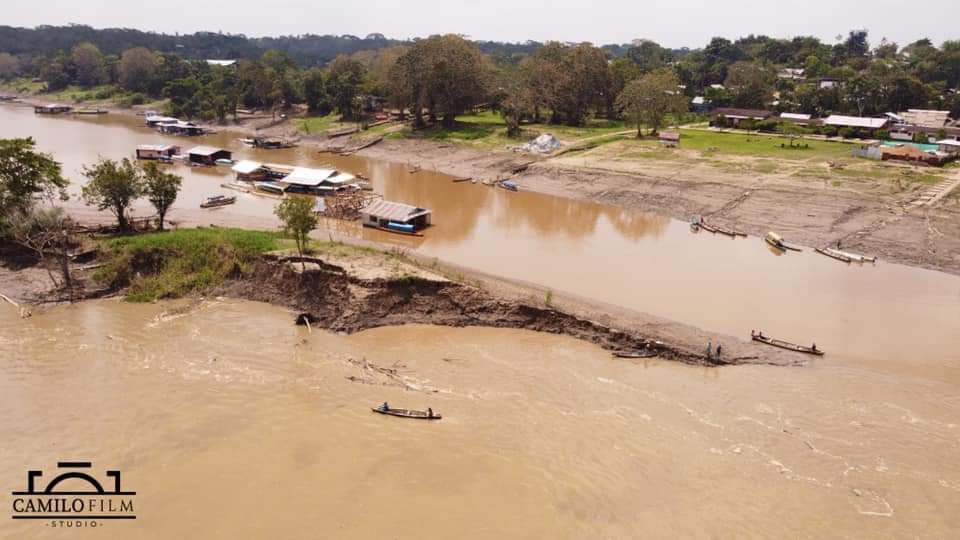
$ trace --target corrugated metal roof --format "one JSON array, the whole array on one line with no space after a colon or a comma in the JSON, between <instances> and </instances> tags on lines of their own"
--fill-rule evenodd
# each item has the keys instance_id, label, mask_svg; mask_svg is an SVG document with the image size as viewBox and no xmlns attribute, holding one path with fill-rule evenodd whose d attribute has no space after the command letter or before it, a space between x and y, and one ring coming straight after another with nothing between
<instances>
[{"instance_id":1,"label":"corrugated metal roof","mask_svg":"<svg viewBox=\"0 0 960 540\"><path fill-rule=\"evenodd\" d=\"M846 127L855 127L873 129L878 129L882 128L889 122L889 118L873 118L855 117L839 115L831 115L824 120L824 124L828 125Z\"/></svg>"},{"instance_id":2,"label":"corrugated metal roof","mask_svg":"<svg viewBox=\"0 0 960 540\"><path fill-rule=\"evenodd\" d=\"M175 148L175 145L157 144L144 144L137 147L138 150L163 151L169 150Z\"/></svg>"},{"instance_id":3,"label":"corrugated metal roof","mask_svg":"<svg viewBox=\"0 0 960 540\"><path fill-rule=\"evenodd\" d=\"M793 113L783 113L779 116L784 119L801 120L810 120L813 116L809 114Z\"/></svg>"},{"instance_id":4,"label":"corrugated metal roof","mask_svg":"<svg viewBox=\"0 0 960 540\"><path fill-rule=\"evenodd\" d=\"M236 164L232 167L232 171L239 174L249 174L254 172L262 167L262 164L258 162L246 160L241 160Z\"/></svg>"},{"instance_id":5,"label":"corrugated metal roof","mask_svg":"<svg viewBox=\"0 0 960 540\"><path fill-rule=\"evenodd\" d=\"M336 172L334 169L315 169L300 167L295 167L293 171L281 180L283 183L305 186L318 186L324 182L330 175Z\"/></svg>"},{"instance_id":6,"label":"corrugated metal roof","mask_svg":"<svg viewBox=\"0 0 960 540\"><path fill-rule=\"evenodd\" d=\"M210 156L218 152L225 151L224 149L208 146L196 146L188 151L188 154L193 155Z\"/></svg>"},{"instance_id":7,"label":"corrugated metal roof","mask_svg":"<svg viewBox=\"0 0 960 540\"><path fill-rule=\"evenodd\" d=\"M371 215L380 219L385 219L398 222L405 222L423 215L430 214L431 210L416 207L402 203L388 201L381 199L374 201L362 210L362 213Z\"/></svg>"},{"instance_id":8,"label":"corrugated metal roof","mask_svg":"<svg viewBox=\"0 0 960 540\"><path fill-rule=\"evenodd\" d=\"M325 180L326 183L336 185L341 185L349 183L356 179L356 177L350 174L337 171L334 171L332 175L328 176Z\"/></svg>"}]
</instances>

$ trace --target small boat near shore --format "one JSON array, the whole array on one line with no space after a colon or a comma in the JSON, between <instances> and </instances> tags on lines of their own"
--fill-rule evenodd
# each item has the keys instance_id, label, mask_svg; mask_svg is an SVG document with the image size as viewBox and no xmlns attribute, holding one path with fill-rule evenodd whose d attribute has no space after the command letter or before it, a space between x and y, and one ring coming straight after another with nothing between
<instances>
[{"instance_id":1,"label":"small boat near shore","mask_svg":"<svg viewBox=\"0 0 960 540\"><path fill-rule=\"evenodd\" d=\"M842 262L850 263L854 260L841 253L836 252L828 248L815 248L816 252Z\"/></svg>"},{"instance_id":2,"label":"small boat near shore","mask_svg":"<svg viewBox=\"0 0 960 540\"><path fill-rule=\"evenodd\" d=\"M496 185L500 187L509 191L518 192L519 188L518 184L510 180L500 180Z\"/></svg>"},{"instance_id":3,"label":"small boat near shore","mask_svg":"<svg viewBox=\"0 0 960 540\"><path fill-rule=\"evenodd\" d=\"M364 223L363 226L391 233L416 237L423 237L423 234L414 230L411 226L400 223L390 223L386 226L376 225Z\"/></svg>"},{"instance_id":4,"label":"small boat near shore","mask_svg":"<svg viewBox=\"0 0 960 540\"><path fill-rule=\"evenodd\" d=\"M224 206L236 203L236 196L217 195L215 196L207 197L200 205L201 208L212 208Z\"/></svg>"},{"instance_id":5,"label":"small boat near shore","mask_svg":"<svg viewBox=\"0 0 960 540\"><path fill-rule=\"evenodd\" d=\"M613 351L611 354L615 357L620 358L631 359L635 359L652 358L657 356L657 353L655 351L645 350L634 350L632 351L626 350L622 351Z\"/></svg>"},{"instance_id":6,"label":"small boat near shore","mask_svg":"<svg viewBox=\"0 0 960 540\"><path fill-rule=\"evenodd\" d=\"M776 248L785 251L789 250L791 251L802 252L803 250L796 246L786 243L780 235L772 231L767 233L764 239L767 243Z\"/></svg>"},{"instance_id":7,"label":"small boat near shore","mask_svg":"<svg viewBox=\"0 0 960 540\"><path fill-rule=\"evenodd\" d=\"M792 351L819 356L823 356L825 352L817 348L814 343L813 346L809 347L799 345L782 340L771 338L762 334L762 332L758 334L751 332L752 340L780 348Z\"/></svg>"},{"instance_id":8,"label":"small boat near shore","mask_svg":"<svg viewBox=\"0 0 960 540\"><path fill-rule=\"evenodd\" d=\"M746 237L748 234L738 231L719 226L709 224L701 218L697 224L700 227L709 232L713 233L722 234L733 238L740 237Z\"/></svg>"},{"instance_id":9,"label":"small boat near shore","mask_svg":"<svg viewBox=\"0 0 960 540\"><path fill-rule=\"evenodd\" d=\"M413 419L430 420L438 420L442 419L442 415L428 411L410 410L407 409L391 408L386 409L381 406L370 408L374 412L380 414Z\"/></svg>"}]
</instances>

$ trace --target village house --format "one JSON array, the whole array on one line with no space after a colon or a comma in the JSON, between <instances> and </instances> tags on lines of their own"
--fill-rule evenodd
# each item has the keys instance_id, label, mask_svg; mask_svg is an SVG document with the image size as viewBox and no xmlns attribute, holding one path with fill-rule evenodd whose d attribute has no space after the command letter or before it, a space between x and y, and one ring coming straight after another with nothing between
<instances>
[{"instance_id":1,"label":"village house","mask_svg":"<svg viewBox=\"0 0 960 540\"><path fill-rule=\"evenodd\" d=\"M148 144L146 145L140 145L136 148L135 155L137 159L146 160L161 160L172 159L173 156L179 154L181 150L180 146L159 144Z\"/></svg>"},{"instance_id":2,"label":"village house","mask_svg":"<svg viewBox=\"0 0 960 540\"><path fill-rule=\"evenodd\" d=\"M710 125L714 126L719 124L726 126L737 127L742 122L747 120L754 121L763 121L773 116L772 111L751 109L725 108L717 108L712 111Z\"/></svg>"},{"instance_id":3,"label":"village house","mask_svg":"<svg viewBox=\"0 0 960 540\"><path fill-rule=\"evenodd\" d=\"M960 141L953 139L944 139L936 142L939 147L939 150L944 153L950 154L955 156L960 154Z\"/></svg>"},{"instance_id":4,"label":"village house","mask_svg":"<svg viewBox=\"0 0 960 540\"><path fill-rule=\"evenodd\" d=\"M175 135L194 136L204 135L205 129L190 122L177 121L170 123L161 123L157 126L162 133Z\"/></svg>"},{"instance_id":5,"label":"village house","mask_svg":"<svg viewBox=\"0 0 960 540\"><path fill-rule=\"evenodd\" d=\"M206 146L198 146L188 150L188 161L190 164L205 165L211 166L216 165L218 160L223 160L228 161L232 159L232 154L230 151L214 147Z\"/></svg>"},{"instance_id":6,"label":"village house","mask_svg":"<svg viewBox=\"0 0 960 540\"><path fill-rule=\"evenodd\" d=\"M842 84L842 80L838 78L821 78L818 82L818 87L821 89L831 89L840 87Z\"/></svg>"},{"instance_id":7,"label":"village house","mask_svg":"<svg viewBox=\"0 0 960 540\"><path fill-rule=\"evenodd\" d=\"M882 130L886 128L891 120L887 117L879 118L857 117L838 115L829 115L822 123L826 126L831 126L839 129L848 128L860 131L871 136L875 135L878 130Z\"/></svg>"},{"instance_id":8,"label":"village house","mask_svg":"<svg viewBox=\"0 0 960 540\"><path fill-rule=\"evenodd\" d=\"M145 116L145 122L146 126L151 128L155 128L162 124L168 124L175 123L179 121L179 119L172 117L156 115L151 115L149 114Z\"/></svg>"},{"instance_id":9,"label":"village house","mask_svg":"<svg viewBox=\"0 0 960 540\"><path fill-rule=\"evenodd\" d=\"M805 80L805 69L801 68L783 68L778 74L778 78L784 80Z\"/></svg>"},{"instance_id":10,"label":"village house","mask_svg":"<svg viewBox=\"0 0 960 540\"><path fill-rule=\"evenodd\" d=\"M783 121L799 125L807 126L816 124L818 121L812 118L812 115L799 113L781 113L778 118Z\"/></svg>"}]
</instances>

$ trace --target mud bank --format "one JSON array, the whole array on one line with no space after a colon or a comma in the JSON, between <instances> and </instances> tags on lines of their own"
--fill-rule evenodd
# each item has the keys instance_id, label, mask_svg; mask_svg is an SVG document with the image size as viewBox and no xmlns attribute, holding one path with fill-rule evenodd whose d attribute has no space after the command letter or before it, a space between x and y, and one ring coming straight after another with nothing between
<instances>
[{"instance_id":1,"label":"mud bank","mask_svg":"<svg viewBox=\"0 0 960 540\"><path fill-rule=\"evenodd\" d=\"M521 329L566 335L593 343L609 350L651 350L660 358L700 365L724 365L759 360L759 357L739 358L733 356L717 361L634 332L610 327L547 307L541 307L499 298L482 289L421 272L417 275L407 274L400 278L361 277L354 271L320 258L270 258L259 263L251 276L230 282L213 293L217 294L285 306L307 316L314 326L337 332L353 333L371 328L409 324L425 324L456 327L473 326ZM303 261L307 269L300 269Z\"/></svg>"},{"instance_id":2,"label":"mud bank","mask_svg":"<svg viewBox=\"0 0 960 540\"><path fill-rule=\"evenodd\" d=\"M388 140L359 152L362 156L400 163L409 163L455 176L489 180L510 177L519 182L521 189L567 198L598 202L663 215L686 221L692 214L700 214L717 223L733 227L760 237L773 229L795 243L813 247L842 243L845 249L875 255L884 260L960 275L960 199L950 198L932 206L912 207L916 192L890 193L873 186L860 190L836 188L821 182L804 181L776 173L756 176L704 167L688 167L667 163L642 163L628 173L606 168L607 163L599 159L566 156L543 158L497 151L482 151L424 140Z\"/></svg>"}]
</instances>

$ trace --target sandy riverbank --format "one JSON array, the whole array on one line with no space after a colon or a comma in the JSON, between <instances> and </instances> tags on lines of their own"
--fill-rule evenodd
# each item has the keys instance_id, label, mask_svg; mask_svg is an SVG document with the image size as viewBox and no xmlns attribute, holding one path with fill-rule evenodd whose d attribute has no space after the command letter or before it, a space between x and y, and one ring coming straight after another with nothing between
<instances>
[{"instance_id":1,"label":"sandy riverbank","mask_svg":"<svg viewBox=\"0 0 960 540\"><path fill-rule=\"evenodd\" d=\"M600 202L686 220L697 213L712 221L760 236L773 229L794 243L814 247L841 243L846 250L879 256L881 260L960 274L960 198L950 198L931 206L911 207L922 186L894 193L865 181L841 189L823 181L808 181L775 171L759 175L721 170L713 166L650 160L627 161L605 156L602 150L553 158L539 158L506 152L480 151L453 145L421 140L388 140L360 152L365 157L415 165L455 176L494 180L509 177L519 182L521 189L562 197Z\"/></svg>"}]
</instances>

